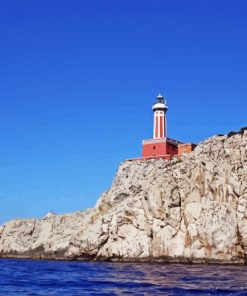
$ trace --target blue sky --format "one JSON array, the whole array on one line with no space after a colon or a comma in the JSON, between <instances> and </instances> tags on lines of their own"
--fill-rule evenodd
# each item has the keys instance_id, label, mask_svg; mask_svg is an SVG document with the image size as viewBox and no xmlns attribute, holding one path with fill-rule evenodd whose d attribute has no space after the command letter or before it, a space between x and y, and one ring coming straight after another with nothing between
<instances>
[{"instance_id":1,"label":"blue sky","mask_svg":"<svg viewBox=\"0 0 247 296\"><path fill-rule=\"evenodd\" d=\"M0 5L0 185L0 223L19 217L41 217L51 210L62 213L93 207L101 192L109 188L119 163L125 159L141 156L141 140L152 136L152 104L156 95L161 92L168 100L168 136L187 142L197 142L219 133L225 133L246 126L247 112L246 92L247 44L247 4L243 1L159 1L155 0L131 1L85 1L61 0L53 1L1 0Z\"/></svg>"}]
</instances>

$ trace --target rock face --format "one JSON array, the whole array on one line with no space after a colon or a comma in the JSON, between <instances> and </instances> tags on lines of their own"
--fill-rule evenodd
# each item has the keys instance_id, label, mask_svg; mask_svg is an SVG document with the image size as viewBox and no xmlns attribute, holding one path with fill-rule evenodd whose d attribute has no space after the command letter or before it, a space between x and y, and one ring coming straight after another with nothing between
<instances>
[{"instance_id":1,"label":"rock face","mask_svg":"<svg viewBox=\"0 0 247 296\"><path fill-rule=\"evenodd\" d=\"M170 161L159 159L126 161L121 164L111 188L101 196L94 209L65 215L48 215L40 220L32 219L11 221L0 227L0 257L9 257L63 259L137 261L198 262L211 262L245 264L247 252L247 130L243 129L238 134L232 133L227 136L216 136L202 143L191 153Z\"/></svg>"}]
</instances>

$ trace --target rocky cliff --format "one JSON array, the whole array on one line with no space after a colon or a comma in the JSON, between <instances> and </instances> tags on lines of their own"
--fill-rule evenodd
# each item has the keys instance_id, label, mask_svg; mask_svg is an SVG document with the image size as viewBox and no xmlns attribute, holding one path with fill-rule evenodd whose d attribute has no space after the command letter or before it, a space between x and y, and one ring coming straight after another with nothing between
<instances>
[{"instance_id":1,"label":"rocky cliff","mask_svg":"<svg viewBox=\"0 0 247 296\"><path fill-rule=\"evenodd\" d=\"M244 264L247 251L247 130L243 129L238 133L231 133L227 136L216 136L200 144L192 153L170 161L159 159L126 161L121 164L111 188L101 196L95 208L86 211L63 215L49 215L42 219L14 220L0 226L0 257L7 257L63 259L138 261L199 262L212 262Z\"/></svg>"}]
</instances>

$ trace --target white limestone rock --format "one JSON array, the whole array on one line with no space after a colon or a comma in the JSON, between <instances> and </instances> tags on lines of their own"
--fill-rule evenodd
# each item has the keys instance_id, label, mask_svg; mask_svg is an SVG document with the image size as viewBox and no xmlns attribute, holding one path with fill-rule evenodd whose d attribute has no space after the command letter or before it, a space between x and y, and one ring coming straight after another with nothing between
<instances>
[{"instance_id":1,"label":"white limestone rock","mask_svg":"<svg viewBox=\"0 0 247 296\"><path fill-rule=\"evenodd\" d=\"M93 260L192 262L210 262L243 264L246 260L247 247L247 133L244 129L242 132L231 136L216 136L202 143L191 153L170 161L159 159L125 161L120 166L111 188L101 196L96 205L95 209L63 215L50 214L40 220L32 219L11 221L0 227L0 257L15 257Z\"/></svg>"}]
</instances>

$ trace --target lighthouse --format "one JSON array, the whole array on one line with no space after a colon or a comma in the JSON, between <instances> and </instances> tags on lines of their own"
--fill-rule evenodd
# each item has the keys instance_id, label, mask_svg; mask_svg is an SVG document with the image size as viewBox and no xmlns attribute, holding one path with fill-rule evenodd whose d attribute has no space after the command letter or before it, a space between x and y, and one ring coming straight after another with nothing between
<instances>
[{"instance_id":1,"label":"lighthouse","mask_svg":"<svg viewBox=\"0 0 247 296\"><path fill-rule=\"evenodd\" d=\"M152 109L154 113L154 120L153 133L153 137L154 139L165 138L167 133L166 130L166 113L168 109L166 102L164 98L160 93L156 98L156 101L152 108Z\"/></svg>"},{"instance_id":2,"label":"lighthouse","mask_svg":"<svg viewBox=\"0 0 247 296\"><path fill-rule=\"evenodd\" d=\"M171 159L173 156L178 154L178 145L183 143L167 137L167 127L166 114L168 110L167 102L163 96L160 93L156 98L154 103L152 107L152 110L154 114L153 127L153 138L151 139L143 140L142 145L142 159L149 158L154 158L158 157L159 158Z\"/></svg>"},{"instance_id":3,"label":"lighthouse","mask_svg":"<svg viewBox=\"0 0 247 296\"><path fill-rule=\"evenodd\" d=\"M167 125L166 114L168 110L167 102L163 96L160 93L156 98L152 108L153 113L154 117L153 122L153 138L144 140L142 142L142 155L141 159L143 160L153 158L161 158L171 160L174 156L179 157L186 153L192 152L196 146L195 144L191 143L187 143L185 144L174 139L167 137Z\"/></svg>"}]
</instances>

